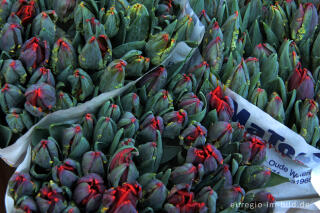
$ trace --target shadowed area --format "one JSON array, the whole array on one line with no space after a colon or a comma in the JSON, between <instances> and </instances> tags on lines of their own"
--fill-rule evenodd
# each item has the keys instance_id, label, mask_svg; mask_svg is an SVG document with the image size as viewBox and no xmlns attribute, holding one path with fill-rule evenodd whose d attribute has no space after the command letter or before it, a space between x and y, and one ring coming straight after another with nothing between
<instances>
[{"instance_id":1,"label":"shadowed area","mask_svg":"<svg viewBox=\"0 0 320 213\"><path fill-rule=\"evenodd\" d=\"M0 209L0 213L5 213L4 198L7 185L9 179L13 172L14 172L15 168L13 168L5 164L6 163L2 160L0 160L0 202L1 200Z\"/></svg>"}]
</instances>

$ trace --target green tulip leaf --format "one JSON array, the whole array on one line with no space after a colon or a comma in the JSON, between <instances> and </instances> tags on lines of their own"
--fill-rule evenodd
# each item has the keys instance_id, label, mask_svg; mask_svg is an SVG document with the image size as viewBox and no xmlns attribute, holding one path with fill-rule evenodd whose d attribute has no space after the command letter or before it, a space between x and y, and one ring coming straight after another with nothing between
<instances>
[{"instance_id":1,"label":"green tulip leaf","mask_svg":"<svg viewBox=\"0 0 320 213\"><path fill-rule=\"evenodd\" d=\"M279 175L273 172L272 171L271 176L269 180L266 184L265 187L269 187L278 185L283 183L290 182L290 180L289 179Z\"/></svg>"}]
</instances>

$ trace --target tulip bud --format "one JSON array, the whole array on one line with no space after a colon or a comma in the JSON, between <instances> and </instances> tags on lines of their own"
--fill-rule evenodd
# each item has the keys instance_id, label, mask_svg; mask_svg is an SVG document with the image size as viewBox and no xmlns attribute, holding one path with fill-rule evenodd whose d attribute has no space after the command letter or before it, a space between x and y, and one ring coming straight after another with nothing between
<instances>
[{"instance_id":1,"label":"tulip bud","mask_svg":"<svg viewBox=\"0 0 320 213\"><path fill-rule=\"evenodd\" d=\"M277 53L277 52L272 46L267 43L261 43L259 44L254 48L253 52L253 56L258 58L260 62L261 61L262 62L264 58L268 57L269 56L273 53Z\"/></svg>"},{"instance_id":2,"label":"tulip bud","mask_svg":"<svg viewBox=\"0 0 320 213\"><path fill-rule=\"evenodd\" d=\"M142 53L141 51L133 50L131 50L123 56L121 58L127 62L126 71L126 76L129 77L139 77L149 69L150 59L141 55Z\"/></svg>"},{"instance_id":3,"label":"tulip bud","mask_svg":"<svg viewBox=\"0 0 320 213\"><path fill-rule=\"evenodd\" d=\"M223 16L225 14L225 10L226 6L224 1L222 0L216 1L212 1L204 0L205 10L210 18L210 19L214 19L212 18L217 17L219 21L221 24L223 17L220 16Z\"/></svg>"},{"instance_id":4,"label":"tulip bud","mask_svg":"<svg viewBox=\"0 0 320 213\"><path fill-rule=\"evenodd\" d=\"M298 113L302 115L299 117L303 117L306 116L309 112L315 114L317 114L319 110L319 106L317 102L315 100L311 99L305 99L302 106L301 107L300 111L296 113ZM300 118L299 119L300 121Z\"/></svg>"},{"instance_id":5,"label":"tulip bud","mask_svg":"<svg viewBox=\"0 0 320 213\"><path fill-rule=\"evenodd\" d=\"M264 109L268 102L267 94L265 90L260 88L256 88L253 93L251 97L251 103L252 103L261 109L264 110Z\"/></svg>"},{"instance_id":6,"label":"tulip bud","mask_svg":"<svg viewBox=\"0 0 320 213\"><path fill-rule=\"evenodd\" d=\"M124 212L137 213L136 206L138 202L138 200L142 198L142 192L141 187L140 185L136 183L132 184L128 183L125 183L121 185L123 186L119 186L115 188L111 188L105 191L103 195L102 201L102 205L100 209L100 212L105 213L109 211L112 212Z\"/></svg>"},{"instance_id":7,"label":"tulip bud","mask_svg":"<svg viewBox=\"0 0 320 213\"><path fill-rule=\"evenodd\" d=\"M176 42L168 33L164 32L160 32L154 35L151 35L145 47L146 51L147 57L149 57L153 65L158 65L162 63L165 58L167 58L174 46L175 46Z\"/></svg>"},{"instance_id":8,"label":"tulip bud","mask_svg":"<svg viewBox=\"0 0 320 213\"><path fill-rule=\"evenodd\" d=\"M63 187L64 186L71 188L73 185L78 179L81 174L80 171L80 166L78 162L71 159L67 159L63 161L65 162L59 164L52 168L52 178L56 183L60 183Z\"/></svg>"},{"instance_id":9,"label":"tulip bud","mask_svg":"<svg viewBox=\"0 0 320 213\"><path fill-rule=\"evenodd\" d=\"M93 139L94 142L101 142L102 144L102 148L107 148L112 142L117 129L117 125L116 124L111 118L107 117L100 117L99 120L98 120L94 130Z\"/></svg>"},{"instance_id":10,"label":"tulip bud","mask_svg":"<svg viewBox=\"0 0 320 213\"><path fill-rule=\"evenodd\" d=\"M223 163L223 159L221 154L219 150L217 150L214 146L210 144L206 144L206 145L201 148L202 149L198 148L190 147L188 150L186 159L186 163L191 163L195 165L202 164L203 164L205 174L208 174L214 172L218 167L218 165L222 165Z\"/></svg>"},{"instance_id":11,"label":"tulip bud","mask_svg":"<svg viewBox=\"0 0 320 213\"><path fill-rule=\"evenodd\" d=\"M71 98L68 93L67 93L60 91L57 94L57 96L56 101L57 99L56 105L56 109L58 110L67 109L73 107L75 104L76 106L76 100L73 98L72 100Z\"/></svg>"},{"instance_id":12,"label":"tulip bud","mask_svg":"<svg viewBox=\"0 0 320 213\"><path fill-rule=\"evenodd\" d=\"M232 74L228 79L226 85L227 87L231 87L229 88L245 98L247 97L248 93L249 86L250 82L248 70L244 60L242 60L240 64L235 68Z\"/></svg>"},{"instance_id":13,"label":"tulip bud","mask_svg":"<svg viewBox=\"0 0 320 213\"><path fill-rule=\"evenodd\" d=\"M221 172L217 175L221 177L219 178L224 180L224 183L222 187L225 188L232 185L233 181L233 178L228 164L224 164L226 165L223 165L223 167L221 171Z\"/></svg>"},{"instance_id":14,"label":"tulip bud","mask_svg":"<svg viewBox=\"0 0 320 213\"><path fill-rule=\"evenodd\" d=\"M59 158L59 153L58 144L55 140L54 138L50 137L46 140L42 140L33 148L32 153L32 163L37 166L44 169L51 169L52 166L54 162L54 158L60 159Z\"/></svg>"},{"instance_id":15,"label":"tulip bud","mask_svg":"<svg viewBox=\"0 0 320 213\"><path fill-rule=\"evenodd\" d=\"M315 134L315 130L318 128L319 124L319 120L316 114L311 112L308 112L307 114L300 118L301 120L300 135L305 139L307 143L312 144L314 143L314 141L318 141L319 140L319 136L315 136L318 138L314 138ZM318 142L315 142L316 143Z\"/></svg>"},{"instance_id":16,"label":"tulip bud","mask_svg":"<svg viewBox=\"0 0 320 213\"><path fill-rule=\"evenodd\" d=\"M133 114L129 112L125 112L121 117L117 124L118 128L119 129L124 128L124 130L123 137L127 138L131 138L134 137L135 134L139 128L139 122Z\"/></svg>"},{"instance_id":17,"label":"tulip bud","mask_svg":"<svg viewBox=\"0 0 320 213\"><path fill-rule=\"evenodd\" d=\"M166 85L167 77L167 70L163 67L158 67L158 68L151 72L145 76L144 77L141 82L142 85L145 85L148 96L152 96L154 95L161 89Z\"/></svg>"},{"instance_id":18,"label":"tulip bud","mask_svg":"<svg viewBox=\"0 0 320 213\"><path fill-rule=\"evenodd\" d=\"M48 213L61 212L67 207L67 203L66 198L64 195L64 192L62 188L61 188L56 184L52 181L48 182L45 182L42 186L40 190L35 199L41 213Z\"/></svg>"},{"instance_id":19,"label":"tulip bud","mask_svg":"<svg viewBox=\"0 0 320 213\"><path fill-rule=\"evenodd\" d=\"M23 62L29 72L30 71L35 70L37 67L46 65L49 61L50 53L50 48L46 41L41 41L37 38L36 37L32 37L24 43L21 49L19 60Z\"/></svg>"},{"instance_id":20,"label":"tulip bud","mask_svg":"<svg viewBox=\"0 0 320 213\"><path fill-rule=\"evenodd\" d=\"M107 163L107 159L105 155L101 152L99 151L93 152L95 151L88 151L90 152L86 152L82 157L82 170L84 175L87 175L91 173L95 173L100 175L103 177L105 174L105 167Z\"/></svg>"},{"instance_id":21,"label":"tulip bud","mask_svg":"<svg viewBox=\"0 0 320 213\"><path fill-rule=\"evenodd\" d=\"M176 42L185 41L191 40L192 34L194 30L195 21L194 20L191 16L187 15L186 15L183 17L179 18L177 23L173 38Z\"/></svg>"},{"instance_id":22,"label":"tulip bud","mask_svg":"<svg viewBox=\"0 0 320 213\"><path fill-rule=\"evenodd\" d=\"M278 39L282 41L288 34L289 30L289 25L287 17L283 9L279 4L274 4L276 5L271 5L269 8L268 18L268 22L267 22ZM279 27L279 25L283 26L284 27Z\"/></svg>"},{"instance_id":23,"label":"tulip bud","mask_svg":"<svg viewBox=\"0 0 320 213\"><path fill-rule=\"evenodd\" d=\"M165 138L174 139L178 137L183 129L185 128L188 123L188 120L187 113L185 110L181 109L178 111L174 111L164 114L163 118L165 129L164 127L163 136Z\"/></svg>"},{"instance_id":24,"label":"tulip bud","mask_svg":"<svg viewBox=\"0 0 320 213\"><path fill-rule=\"evenodd\" d=\"M162 141L161 136L159 131L157 131L158 136L157 141L158 142L148 142L144 144L139 145L138 147L139 155L136 159L139 164L138 166L139 170L142 174L150 172L155 172L158 170L162 156L163 151L162 146Z\"/></svg>"},{"instance_id":25,"label":"tulip bud","mask_svg":"<svg viewBox=\"0 0 320 213\"><path fill-rule=\"evenodd\" d=\"M23 42L22 37L22 27L20 24L16 24L12 23L13 24L6 23L3 27L0 32L0 50L5 51L12 53L15 53L21 46ZM0 8L2 4L3 3L0 3Z\"/></svg>"},{"instance_id":26,"label":"tulip bud","mask_svg":"<svg viewBox=\"0 0 320 213\"><path fill-rule=\"evenodd\" d=\"M214 74L210 72L205 72L204 75L205 73L203 80L200 84L200 88L199 92L201 95L201 93L205 94L209 93L212 89L213 88L215 88L219 85L217 84L221 84L218 79L218 77Z\"/></svg>"},{"instance_id":27,"label":"tulip bud","mask_svg":"<svg viewBox=\"0 0 320 213\"><path fill-rule=\"evenodd\" d=\"M136 167L135 164L132 159L134 157L131 155L139 155L138 150L134 147L129 146L126 146L122 147L111 157L107 172L109 181L112 186L116 187L121 184L125 182L132 183L134 183L139 176L139 172Z\"/></svg>"},{"instance_id":28,"label":"tulip bud","mask_svg":"<svg viewBox=\"0 0 320 213\"><path fill-rule=\"evenodd\" d=\"M178 185L173 187L169 193L168 195L167 202L164 207L165 212L195 212L204 213L208 211L208 209L204 202L198 202L194 200L194 196L193 192L190 192L190 185L186 184L180 184Z\"/></svg>"},{"instance_id":29,"label":"tulip bud","mask_svg":"<svg viewBox=\"0 0 320 213\"><path fill-rule=\"evenodd\" d=\"M91 38L87 39L87 41L85 45L82 49L79 55L79 64L83 69L87 70L99 70L105 67L105 65L111 58L111 43L108 37L104 35L99 35L98 37L92 36Z\"/></svg>"},{"instance_id":30,"label":"tulip bud","mask_svg":"<svg viewBox=\"0 0 320 213\"><path fill-rule=\"evenodd\" d=\"M250 197L252 199L248 204L247 201L244 206L248 206L250 209L251 210L247 209L245 210L253 211L259 213L266 213L272 211L273 211L274 207L275 199L272 195L271 193L264 191L260 191L253 194L251 193L246 196L245 201L246 201L247 197Z\"/></svg>"},{"instance_id":31,"label":"tulip bud","mask_svg":"<svg viewBox=\"0 0 320 213\"><path fill-rule=\"evenodd\" d=\"M154 210L158 210L161 209L166 199L168 192L166 186L160 181L156 179L149 181L146 185L142 185L143 191L143 195L147 196L144 198L143 205L152 207Z\"/></svg>"},{"instance_id":32,"label":"tulip bud","mask_svg":"<svg viewBox=\"0 0 320 213\"><path fill-rule=\"evenodd\" d=\"M190 163L186 163L181 166L175 168L172 172L170 177L173 184L189 184L191 185L192 183L201 181L202 178L204 174L203 168L204 169L202 164L199 164L197 167Z\"/></svg>"},{"instance_id":33,"label":"tulip bud","mask_svg":"<svg viewBox=\"0 0 320 213\"><path fill-rule=\"evenodd\" d=\"M39 117L43 116L46 112L50 110L55 106L56 102L56 97L55 90L51 85L44 83L37 83L39 84L34 84L29 87L26 91L25 94L26 98L25 109L34 116Z\"/></svg>"},{"instance_id":34,"label":"tulip bud","mask_svg":"<svg viewBox=\"0 0 320 213\"><path fill-rule=\"evenodd\" d=\"M112 61L104 71L101 77L99 87L101 92L106 92L122 87L124 83L125 77L125 68L127 64L126 62L120 59ZM106 82L107 81L110 83L106 84Z\"/></svg>"},{"instance_id":35,"label":"tulip bud","mask_svg":"<svg viewBox=\"0 0 320 213\"><path fill-rule=\"evenodd\" d=\"M119 119L121 115L121 111L119 106L115 104L111 104L108 100L100 109L98 115L98 117L110 117L113 121L118 122Z\"/></svg>"},{"instance_id":36,"label":"tulip bud","mask_svg":"<svg viewBox=\"0 0 320 213\"><path fill-rule=\"evenodd\" d=\"M178 106L180 109L184 109L187 113L190 120L195 120L201 122L203 118L203 116L199 113L203 112L204 108L204 103L192 92L190 92L185 94L179 99Z\"/></svg>"},{"instance_id":37,"label":"tulip bud","mask_svg":"<svg viewBox=\"0 0 320 213\"><path fill-rule=\"evenodd\" d=\"M297 91L297 98L299 99L303 99L307 98L312 99L314 96L314 81L312 77L312 74L306 68L302 68L301 64L299 63L296 67L293 73L289 79L289 82L288 87L289 91L296 89Z\"/></svg>"},{"instance_id":38,"label":"tulip bud","mask_svg":"<svg viewBox=\"0 0 320 213\"><path fill-rule=\"evenodd\" d=\"M32 127L33 123L31 118L29 114L24 110L22 110L18 108L11 108L6 116L6 120L8 125L14 134L15 133L22 133L25 129L29 129Z\"/></svg>"},{"instance_id":39,"label":"tulip bud","mask_svg":"<svg viewBox=\"0 0 320 213\"><path fill-rule=\"evenodd\" d=\"M218 196L216 192L209 186L205 186L207 187L203 187L199 193L197 194L196 198L198 199L195 199L199 202L205 203L205 204L208 208L208 213L212 213L216 212L216 202L218 198Z\"/></svg>"},{"instance_id":40,"label":"tulip bud","mask_svg":"<svg viewBox=\"0 0 320 213\"><path fill-rule=\"evenodd\" d=\"M147 99L146 107L145 111L151 111L156 115L157 115L173 107L173 99L169 91L165 90L161 90L158 92L153 96Z\"/></svg>"},{"instance_id":41,"label":"tulip bud","mask_svg":"<svg viewBox=\"0 0 320 213\"><path fill-rule=\"evenodd\" d=\"M105 189L104 182L102 178L98 175L94 173L91 173L81 178L77 181L77 185L75 189L74 188L73 198L74 200L77 204L85 209L85 212L96 212L97 209L102 199L103 193Z\"/></svg>"},{"instance_id":42,"label":"tulip bud","mask_svg":"<svg viewBox=\"0 0 320 213\"><path fill-rule=\"evenodd\" d=\"M10 179L8 185L9 189L9 193L12 198L16 201L23 196L30 196L34 193L35 189L35 185L31 180L31 178L29 174L21 172L17 172L13 174L13 175Z\"/></svg>"},{"instance_id":43,"label":"tulip bud","mask_svg":"<svg viewBox=\"0 0 320 213\"><path fill-rule=\"evenodd\" d=\"M34 71L28 83L29 85L36 84L45 83L51 85L53 88L55 85L55 80L53 75L50 69L44 68L45 67L41 67Z\"/></svg>"},{"instance_id":44,"label":"tulip bud","mask_svg":"<svg viewBox=\"0 0 320 213\"><path fill-rule=\"evenodd\" d=\"M233 129L230 123L225 121L218 121L210 125L209 130L208 138L210 142L214 142L214 143L216 147L220 147L223 146L231 141L232 137Z\"/></svg>"},{"instance_id":45,"label":"tulip bud","mask_svg":"<svg viewBox=\"0 0 320 213\"><path fill-rule=\"evenodd\" d=\"M65 38L59 38L55 43L52 50L51 63L52 68L54 73L57 74L61 73L64 70L69 66L71 66L71 68L75 68L76 64L76 60L77 60L75 51L70 41Z\"/></svg>"},{"instance_id":46,"label":"tulip bud","mask_svg":"<svg viewBox=\"0 0 320 213\"><path fill-rule=\"evenodd\" d=\"M210 69L209 65L206 61L202 61L201 63L190 68L187 72L190 74L192 74L193 79L191 79L195 81L196 85L193 85L193 91L194 91L202 85L205 80L209 78ZM192 83L194 83L193 81Z\"/></svg>"},{"instance_id":47,"label":"tulip bud","mask_svg":"<svg viewBox=\"0 0 320 213\"><path fill-rule=\"evenodd\" d=\"M70 206L66 208L63 212L64 213L80 213L81 212L78 207L74 206L75 205L70 205Z\"/></svg>"},{"instance_id":48,"label":"tulip bud","mask_svg":"<svg viewBox=\"0 0 320 213\"><path fill-rule=\"evenodd\" d=\"M23 213L27 212L30 213L34 213L39 212L38 209L36 202L31 198L28 196L23 196L22 198L18 200L16 204L16 208L15 213Z\"/></svg>"},{"instance_id":49,"label":"tulip bud","mask_svg":"<svg viewBox=\"0 0 320 213\"><path fill-rule=\"evenodd\" d=\"M251 77L260 72L260 64L259 59L258 59L254 57L248 57L245 61L245 63L247 67L248 72L250 76Z\"/></svg>"},{"instance_id":50,"label":"tulip bud","mask_svg":"<svg viewBox=\"0 0 320 213\"><path fill-rule=\"evenodd\" d=\"M24 96L22 93L22 92L19 87L9 84L4 84L3 88L1 88L0 93L0 104L3 112L8 112L9 109L17 106L24 100Z\"/></svg>"},{"instance_id":51,"label":"tulip bud","mask_svg":"<svg viewBox=\"0 0 320 213\"><path fill-rule=\"evenodd\" d=\"M232 185L234 186L228 186L220 190L218 194L218 200L217 205L218 209L225 209L235 204L239 204L243 201L245 194L245 193L244 189L237 185Z\"/></svg>"},{"instance_id":52,"label":"tulip bud","mask_svg":"<svg viewBox=\"0 0 320 213\"><path fill-rule=\"evenodd\" d=\"M294 42L291 40L285 39L281 46L279 50L279 76L284 79L288 79L288 77L289 77L299 61L299 56L297 56L297 48L293 48L296 46Z\"/></svg>"},{"instance_id":53,"label":"tulip bud","mask_svg":"<svg viewBox=\"0 0 320 213\"><path fill-rule=\"evenodd\" d=\"M147 39L147 38L149 34L150 23L151 19L150 19L148 11L144 4L137 3L129 7L128 10L128 15L130 18L130 24L128 30L127 28L126 37L126 42L139 41Z\"/></svg>"},{"instance_id":54,"label":"tulip bud","mask_svg":"<svg viewBox=\"0 0 320 213\"><path fill-rule=\"evenodd\" d=\"M242 155L243 159L243 162L247 164L258 165L259 165L265 160L266 156L266 143L260 138L256 136L252 136L246 141L242 143L240 143L240 150L239 150Z\"/></svg>"},{"instance_id":55,"label":"tulip bud","mask_svg":"<svg viewBox=\"0 0 320 213\"><path fill-rule=\"evenodd\" d=\"M137 117L140 117L142 111L142 107L140 103L140 99L138 95L135 93L128 93L128 94L121 98L121 104L123 111L131 112L133 114Z\"/></svg>"},{"instance_id":56,"label":"tulip bud","mask_svg":"<svg viewBox=\"0 0 320 213\"><path fill-rule=\"evenodd\" d=\"M157 8L156 12L158 15L157 14L158 20L158 24L161 25L165 24L166 26L168 23L169 22L174 22L175 25L177 23L173 21L177 20L176 19L176 16L173 15L172 5L169 1L167 4L163 3L160 3ZM170 11L170 14L168 14L168 11Z\"/></svg>"},{"instance_id":57,"label":"tulip bud","mask_svg":"<svg viewBox=\"0 0 320 213\"><path fill-rule=\"evenodd\" d=\"M257 45L262 42L263 39L259 24L260 23L257 18L251 25L252 26L248 26L249 35L245 35L249 38L246 42L246 47L248 47L248 51L250 51ZM276 43L276 42L271 40L268 33L266 33L266 39L267 43L270 39L271 44ZM266 25L270 28L267 24L264 25ZM248 53L251 54L251 52ZM265 31L267 32L266 29ZM262 23L264 23L263 21ZM270 31L272 31L271 29Z\"/></svg>"},{"instance_id":58,"label":"tulip bud","mask_svg":"<svg viewBox=\"0 0 320 213\"><path fill-rule=\"evenodd\" d=\"M233 122L231 123L233 130L233 136L231 140L234 141L241 141L243 138L246 132L245 126L240 124L239 122Z\"/></svg>"},{"instance_id":59,"label":"tulip bud","mask_svg":"<svg viewBox=\"0 0 320 213\"><path fill-rule=\"evenodd\" d=\"M65 23L71 19L73 18L75 8L77 4L76 5L77 1L75 0L61 0L59 1L53 1L53 8L54 10L57 14L58 18L60 22Z\"/></svg>"},{"instance_id":60,"label":"tulip bud","mask_svg":"<svg viewBox=\"0 0 320 213\"><path fill-rule=\"evenodd\" d=\"M68 80L70 84L72 89L71 94L75 97L81 101L84 101L87 97L91 95L94 89L93 84L93 83L90 76L84 71L81 69L76 69L73 73L72 75L68 76Z\"/></svg>"},{"instance_id":61,"label":"tulip bud","mask_svg":"<svg viewBox=\"0 0 320 213\"><path fill-rule=\"evenodd\" d=\"M37 15L33 20L32 27L32 34L33 36L37 36L42 40L46 40L50 46L54 45L56 29L55 22L56 22L58 18L56 13L54 12L56 11L45 11L47 12L42 12Z\"/></svg>"},{"instance_id":62,"label":"tulip bud","mask_svg":"<svg viewBox=\"0 0 320 213\"><path fill-rule=\"evenodd\" d=\"M7 20L7 23L11 24L15 24L23 26L21 22L21 20L16 14L11 12L11 14L7 17L6 22Z\"/></svg>"},{"instance_id":63,"label":"tulip bud","mask_svg":"<svg viewBox=\"0 0 320 213\"><path fill-rule=\"evenodd\" d=\"M221 28L222 32L224 36L225 50L228 56L229 55L228 53L236 48L236 41L238 38L239 31L240 25L239 20L241 19L238 17L239 15L237 10L233 15L230 15Z\"/></svg>"},{"instance_id":64,"label":"tulip bud","mask_svg":"<svg viewBox=\"0 0 320 213\"><path fill-rule=\"evenodd\" d=\"M1 0L0 3L0 26L2 27L6 22L8 16L9 16L13 2L10 0Z\"/></svg>"},{"instance_id":65,"label":"tulip bud","mask_svg":"<svg viewBox=\"0 0 320 213\"><path fill-rule=\"evenodd\" d=\"M22 0L20 1L15 1L15 3L13 3L11 10L11 12L15 13L20 19L23 26L27 26L27 24L31 23L34 17L38 14L39 10L37 3L33 0L27 1L29 0Z\"/></svg>"},{"instance_id":66,"label":"tulip bud","mask_svg":"<svg viewBox=\"0 0 320 213\"><path fill-rule=\"evenodd\" d=\"M194 76L191 74L177 74L172 80L169 85L168 88L169 91L172 91L173 96L178 97L179 97L179 95L185 92L191 92L192 90L196 85Z\"/></svg>"},{"instance_id":67,"label":"tulip bud","mask_svg":"<svg viewBox=\"0 0 320 213\"><path fill-rule=\"evenodd\" d=\"M84 23L83 30L84 39L87 40L91 38L93 36L98 36L102 35L106 37L107 39L107 36L105 34L105 30L104 25L99 22L98 20L93 17L90 19L86 19Z\"/></svg>"},{"instance_id":68,"label":"tulip bud","mask_svg":"<svg viewBox=\"0 0 320 213\"><path fill-rule=\"evenodd\" d=\"M88 151L90 147L89 143L85 137L83 137L83 133L81 125L75 124L70 127L63 130L62 137L61 141L63 146L62 148L63 154L66 158L67 157L74 159L80 159L83 154L84 153Z\"/></svg>"},{"instance_id":69,"label":"tulip bud","mask_svg":"<svg viewBox=\"0 0 320 213\"><path fill-rule=\"evenodd\" d=\"M135 144L135 140L132 138L125 138L119 142L117 149L119 149L124 146L134 146Z\"/></svg>"},{"instance_id":70,"label":"tulip bud","mask_svg":"<svg viewBox=\"0 0 320 213\"><path fill-rule=\"evenodd\" d=\"M172 6L175 6L171 3L173 2L167 1L160 1L158 7L156 9L156 16L158 17L163 16L167 16L173 14L174 7Z\"/></svg>"},{"instance_id":71,"label":"tulip bud","mask_svg":"<svg viewBox=\"0 0 320 213\"><path fill-rule=\"evenodd\" d=\"M221 69L223 61L224 55L223 56L224 45L223 41L218 35L215 39L210 41L203 51L203 56L210 66L211 70L215 73L219 73Z\"/></svg>"},{"instance_id":72,"label":"tulip bud","mask_svg":"<svg viewBox=\"0 0 320 213\"><path fill-rule=\"evenodd\" d=\"M90 7L90 5L86 5L88 4L84 1L79 2L81 3L76 2L77 4L74 11L74 22L76 25L76 30L81 31L85 22L85 20L90 19L94 17L94 15L88 7Z\"/></svg>"},{"instance_id":73,"label":"tulip bud","mask_svg":"<svg viewBox=\"0 0 320 213\"><path fill-rule=\"evenodd\" d=\"M96 123L96 119L94 115L89 113L87 113L82 119L80 124L81 124L83 132L84 137L90 140L93 134L94 127Z\"/></svg>"},{"instance_id":74,"label":"tulip bud","mask_svg":"<svg viewBox=\"0 0 320 213\"><path fill-rule=\"evenodd\" d=\"M3 62L3 66L2 67L1 72L3 75L6 83L12 84L19 83L24 84L26 80L27 74L21 62L22 61L9 59Z\"/></svg>"},{"instance_id":75,"label":"tulip bud","mask_svg":"<svg viewBox=\"0 0 320 213\"><path fill-rule=\"evenodd\" d=\"M111 38L117 35L119 31L120 25L120 18L118 13L115 7L110 7L103 17L103 21L106 33L109 38Z\"/></svg>"},{"instance_id":76,"label":"tulip bud","mask_svg":"<svg viewBox=\"0 0 320 213\"><path fill-rule=\"evenodd\" d=\"M180 144L184 146L185 148L189 148L191 146L195 147L204 145L206 143L207 129L198 122L191 122L189 125L182 133L179 137L180 141Z\"/></svg>"},{"instance_id":77,"label":"tulip bud","mask_svg":"<svg viewBox=\"0 0 320 213\"><path fill-rule=\"evenodd\" d=\"M212 22L212 24L205 33L203 40L203 47L208 47L209 43L212 43L212 41L216 41L217 39L223 41L223 35L220 27L218 21L214 21L216 22Z\"/></svg>"},{"instance_id":78,"label":"tulip bud","mask_svg":"<svg viewBox=\"0 0 320 213\"><path fill-rule=\"evenodd\" d=\"M232 99L228 96L223 96L222 88L219 86L218 87L207 94L207 101L211 109L215 109L217 112L219 120L223 121L227 121L231 120L232 117L234 112L234 104Z\"/></svg>"},{"instance_id":79,"label":"tulip bud","mask_svg":"<svg viewBox=\"0 0 320 213\"><path fill-rule=\"evenodd\" d=\"M254 165L252 166L246 167L246 168L242 174L241 177L240 182L241 186L243 186L245 190L251 190L259 188L262 188L268 181L271 175L271 173L270 169L263 167L265 166Z\"/></svg>"},{"instance_id":80,"label":"tulip bud","mask_svg":"<svg viewBox=\"0 0 320 213\"><path fill-rule=\"evenodd\" d=\"M287 14L288 14L289 19L291 19L293 15L293 14L297 9L297 5L295 1L284 1L283 4L284 9L285 9Z\"/></svg>"},{"instance_id":81,"label":"tulip bud","mask_svg":"<svg viewBox=\"0 0 320 213\"><path fill-rule=\"evenodd\" d=\"M262 60L261 67L261 83L264 88L267 88L267 92L269 88L273 88L274 86L274 82L277 78L278 77L279 67L278 58L277 54L271 54L271 55L266 57Z\"/></svg>"},{"instance_id":82,"label":"tulip bud","mask_svg":"<svg viewBox=\"0 0 320 213\"><path fill-rule=\"evenodd\" d=\"M316 7L311 3L306 3L303 7L301 3L293 16L291 23L290 22L291 34L292 38L296 41L299 41L306 40L312 36L318 24L318 16Z\"/></svg>"},{"instance_id":83,"label":"tulip bud","mask_svg":"<svg viewBox=\"0 0 320 213\"><path fill-rule=\"evenodd\" d=\"M149 113L149 115L147 115L140 125L140 131L138 134L137 138L138 138L142 141L156 141L158 136L157 131L160 131L161 135L162 134L164 127L163 121L162 117L158 116L154 116L153 113Z\"/></svg>"},{"instance_id":84,"label":"tulip bud","mask_svg":"<svg viewBox=\"0 0 320 213\"><path fill-rule=\"evenodd\" d=\"M272 116L274 118L279 121L283 123L284 119L285 119L285 115L284 108L282 100L279 95L275 92L271 94L270 100L266 108L266 112Z\"/></svg>"}]
</instances>

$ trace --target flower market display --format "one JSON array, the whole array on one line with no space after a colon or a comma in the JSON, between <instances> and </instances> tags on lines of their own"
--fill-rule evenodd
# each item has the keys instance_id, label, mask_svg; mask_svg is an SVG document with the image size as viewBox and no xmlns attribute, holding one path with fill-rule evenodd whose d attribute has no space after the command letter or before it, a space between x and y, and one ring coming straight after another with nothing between
<instances>
[{"instance_id":1,"label":"flower market display","mask_svg":"<svg viewBox=\"0 0 320 213\"><path fill-rule=\"evenodd\" d=\"M275 202L273 196L262 189L255 193L247 193L248 191L261 188L267 184L271 176L271 171L261 165L265 157L267 144L261 138L246 133L246 129L238 123L230 121L233 109L232 99L224 95L220 86L204 93L196 88L204 86L202 82L197 83L190 78L191 73L198 73L191 69L189 73L179 74L171 81L167 82L167 70L161 66L142 80L143 87L133 89L123 96L107 102L94 114L88 113L75 124L52 124L49 129L39 129L34 131L32 138L32 153L30 173L21 172L15 173L9 181L9 193L15 201L15 205L19 212L139 212L206 212L246 210L240 203L260 203L265 206L258 211L265 212L272 211L266 204ZM210 74L208 69L205 73Z\"/></svg>"},{"instance_id":2,"label":"flower market display","mask_svg":"<svg viewBox=\"0 0 320 213\"><path fill-rule=\"evenodd\" d=\"M191 37L194 31L194 20L187 14L179 3L168 1L130 2L125 1L97 1L89 0L85 1L67 0L58 1L14 0L0 0L0 7L0 48L1 52L0 61L0 130L5 138L0 145L3 149L28 130L34 124L46 115L51 112L72 107L91 99L101 93L113 90L122 86L127 82L134 80L141 76L147 71L163 62L170 54L179 41L192 41Z\"/></svg>"},{"instance_id":3,"label":"flower market display","mask_svg":"<svg viewBox=\"0 0 320 213\"><path fill-rule=\"evenodd\" d=\"M320 55L319 0L185 0L131 0L1 0L0 7L0 133L3 137L0 146L4 148L25 136L28 151L24 150L26 166L14 173L9 181L6 196L13 200L9 208L13 212L69 213L73 212L122 213L141 212L196 213L275 212L276 197L266 188L289 182L287 178L273 172L265 163L271 148L279 152L279 148L259 135L259 125L254 132L234 118L239 104L225 90L236 93L270 115L273 119L297 133L315 150L320 147L319 105L320 97ZM80 116L67 118L62 122L44 121L46 127L41 127L41 119L68 109L78 109L90 102L96 106ZM120 89L124 89L101 104L91 102L97 97ZM187 45L177 51L185 52L181 56L172 54L180 41ZM293 159L304 165L305 152ZM281 149L282 157L287 159L289 150ZM206 29L203 35L200 31L198 25ZM196 38L195 32L199 32L201 38Z\"/></svg>"}]
</instances>

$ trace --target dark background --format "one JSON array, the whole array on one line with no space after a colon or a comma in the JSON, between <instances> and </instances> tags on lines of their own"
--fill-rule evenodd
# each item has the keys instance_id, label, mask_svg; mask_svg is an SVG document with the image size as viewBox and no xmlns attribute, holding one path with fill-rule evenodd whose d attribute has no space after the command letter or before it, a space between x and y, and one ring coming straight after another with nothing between
<instances>
[{"instance_id":1,"label":"dark background","mask_svg":"<svg viewBox=\"0 0 320 213\"><path fill-rule=\"evenodd\" d=\"M5 213L5 209L4 198L6 190L6 189L8 182L9 179L13 173L15 169L7 165L6 164L3 160L0 160L0 202L1 200L0 209L0 213Z\"/></svg>"}]
</instances>

